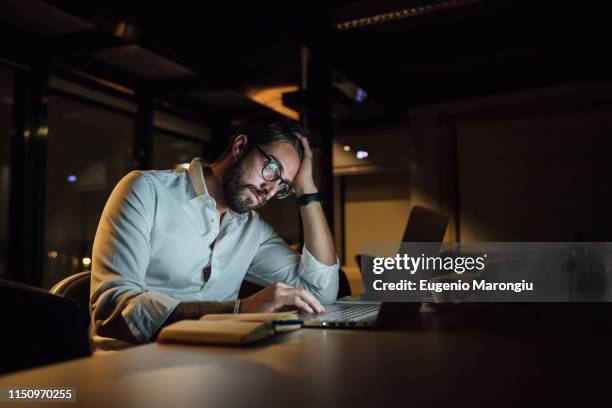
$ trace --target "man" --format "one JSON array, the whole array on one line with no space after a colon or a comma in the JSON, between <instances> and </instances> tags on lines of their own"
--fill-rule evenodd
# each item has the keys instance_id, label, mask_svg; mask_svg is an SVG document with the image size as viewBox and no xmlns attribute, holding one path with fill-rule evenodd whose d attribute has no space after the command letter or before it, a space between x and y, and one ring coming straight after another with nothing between
<instances>
[{"instance_id":1,"label":"man","mask_svg":"<svg viewBox=\"0 0 612 408\"><path fill-rule=\"evenodd\" d=\"M93 341L97 348L112 349L153 340L161 327L181 319L197 319L206 313L270 312L292 306L313 313L324 311L322 304L334 302L337 295L339 266L332 239L312 176L312 154L305 129L291 122L282 121L263 124L246 124L236 135L220 158L209 165L195 158L187 169L160 171L134 171L125 176L114 189L103 211L94 242L90 306L92 317ZM274 197L283 198L293 193L297 196L302 218L305 244L301 255L292 250L254 210L261 207ZM245 299L237 300L238 292L245 277L266 288Z\"/></svg>"}]
</instances>

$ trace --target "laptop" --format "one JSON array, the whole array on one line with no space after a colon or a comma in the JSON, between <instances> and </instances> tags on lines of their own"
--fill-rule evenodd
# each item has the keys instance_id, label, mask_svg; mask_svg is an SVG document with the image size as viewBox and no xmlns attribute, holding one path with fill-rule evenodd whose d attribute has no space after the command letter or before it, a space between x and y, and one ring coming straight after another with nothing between
<instances>
[{"instance_id":1,"label":"laptop","mask_svg":"<svg viewBox=\"0 0 612 408\"><path fill-rule=\"evenodd\" d=\"M365 300L353 297L341 298L333 304L326 307L325 313L315 314L301 313L300 317L304 322L304 327L317 328L379 329L388 327L408 315L418 313L421 306L421 302L407 302L397 303L372 300ZM414 206L410 215L403 235L402 242L430 242L438 244L438 252L444 238L449 220L447 216L423 207ZM365 286L371 284L372 274L367 271L361 270L362 280Z\"/></svg>"}]
</instances>

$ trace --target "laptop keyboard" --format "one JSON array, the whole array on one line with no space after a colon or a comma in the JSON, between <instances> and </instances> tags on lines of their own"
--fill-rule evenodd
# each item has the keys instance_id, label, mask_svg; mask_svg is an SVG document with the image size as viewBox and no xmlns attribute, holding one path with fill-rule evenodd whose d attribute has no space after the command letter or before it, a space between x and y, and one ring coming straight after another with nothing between
<instances>
[{"instance_id":1,"label":"laptop keyboard","mask_svg":"<svg viewBox=\"0 0 612 408\"><path fill-rule=\"evenodd\" d=\"M379 311L379 305L352 305L341 310L327 312L320 316L312 318L317 321L335 322L342 321L358 321L375 318Z\"/></svg>"}]
</instances>

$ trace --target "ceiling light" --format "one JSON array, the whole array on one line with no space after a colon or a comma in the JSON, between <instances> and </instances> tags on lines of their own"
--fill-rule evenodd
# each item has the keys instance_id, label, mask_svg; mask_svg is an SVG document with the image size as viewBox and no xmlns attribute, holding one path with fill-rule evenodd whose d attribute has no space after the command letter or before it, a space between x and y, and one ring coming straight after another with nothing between
<instances>
[{"instance_id":1,"label":"ceiling light","mask_svg":"<svg viewBox=\"0 0 612 408\"><path fill-rule=\"evenodd\" d=\"M248 98L277 112L291 119L298 120L299 118L299 113L287 107L283 104L282 97L284 93L288 93L298 91L299 87L289 85L287 86L278 86L262 88L251 88L246 90L245 94Z\"/></svg>"},{"instance_id":2,"label":"ceiling light","mask_svg":"<svg viewBox=\"0 0 612 408\"><path fill-rule=\"evenodd\" d=\"M368 152L366 151L358 150L356 153L356 158L360 160L364 159L368 157Z\"/></svg>"},{"instance_id":3,"label":"ceiling light","mask_svg":"<svg viewBox=\"0 0 612 408\"><path fill-rule=\"evenodd\" d=\"M445 1L439 1L428 5L415 8L411 8L392 11L382 13L340 22L334 24L335 31L343 31L357 28L372 25L423 15L438 11L445 10L482 2L482 0L447 0Z\"/></svg>"},{"instance_id":4,"label":"ceiling light","mask_svg":"<svg viewBox=\"0 0 612 408\"><path fill-rule=\"evenodd\" d=\"M358 103L362 103L363 102L367 99L368 95L366 91L361 88L357 88L355 99Z\"/></svg>"}]
</instances>

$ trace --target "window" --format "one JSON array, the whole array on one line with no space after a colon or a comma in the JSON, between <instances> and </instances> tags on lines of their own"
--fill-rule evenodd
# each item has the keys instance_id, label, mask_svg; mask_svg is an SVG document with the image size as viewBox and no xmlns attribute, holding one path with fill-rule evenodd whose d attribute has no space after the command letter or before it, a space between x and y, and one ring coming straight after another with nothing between
<instances>
[{"instance_id":1,"label":"window","mask_svg":"<svg viewBox=\"0 0 612 408\"><path fill-rule=\"evenodd\" d=\"M153 161L153 169L172 169L181 164L189 163L195 157L202 157L203 147L204 142L178 137L162 131L154 131Z\"/></svg>"},{"instance_id":2,"label":"window","mask_svg":"<svg viewBox=\"0 0 612 408\"><path fill-rule=\"evenodd\" d=\"M48 288L64 277L77 272L90 269L92 245L101 213L108 197L117 182L131 170L134 121L131 115L105 109L95 105L52 94L49 98L49 128L47 161L45 247L46 255L43 274L43 287Z\"/></svg>"},{"instance_id":3,"label":"window","mask_svg":"<svg viewBox=\"0 0 612 408\"><path fill-rule=\"evenodd\" d=\"M13 71L0 67L0 278L5 278L7 274L8 236L8 224L10 165L10 142L12 131L13 95Z\"/></svg>"}]
</instances>

